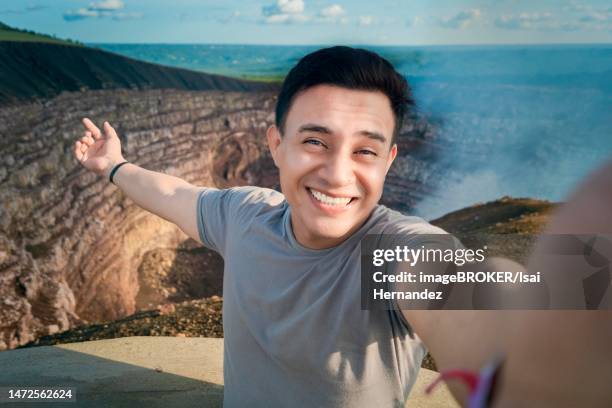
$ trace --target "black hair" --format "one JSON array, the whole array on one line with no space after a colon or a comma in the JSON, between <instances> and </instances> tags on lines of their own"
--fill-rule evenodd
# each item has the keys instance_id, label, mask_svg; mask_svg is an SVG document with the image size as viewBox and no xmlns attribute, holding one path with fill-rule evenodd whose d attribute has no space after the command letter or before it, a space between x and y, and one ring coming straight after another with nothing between
<instances>
[{"instance_id":1,"label":"black hair","mask_svg":"<svg viewBox=\"0 0 612 408\"><path fill-rule=\"evenodd\" d=\"M414 104L410 88L405 78L395 70L391 63L379 55L369 50L344 46L335 46L327 48L320 49L305 56L290 70L283 83L276 105L276 118L275 123L281 134L284 134L286 118L295 96L301 92L311 87L322 84L333 85L349 89L376 91L380 91L388 97L395 119L395 125L391 144L395 143L407 112Z\"/></svg>"}]
</instances>

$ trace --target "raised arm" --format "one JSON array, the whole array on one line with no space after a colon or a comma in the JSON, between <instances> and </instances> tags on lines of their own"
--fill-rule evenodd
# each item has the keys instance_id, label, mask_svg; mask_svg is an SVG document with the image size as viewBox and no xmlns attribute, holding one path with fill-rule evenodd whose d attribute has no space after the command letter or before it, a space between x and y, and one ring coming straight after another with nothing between
<instances>
[{"instance_id":1,"label":"raised arm","mask_svg":"<svg viewBox=\"0 0 612 408\"><path fill-rule=\"evenodd\" d=\"M193 185L179 178L169 175L144 169L132 163L128 163L120 167L113 177L113 182L131 199L140 207L175 224L191 238L201 243L198 232L197 221L195 216L198 195L204 188ZM103 133L90 119L86 118L82 120L85 128L83 137L76 141L74 147L74 155L83 166L108 180L112 168L117 164L126 160L122 157L120 140L112 126L108 122L104 122Z\"/></svg>"}]
</instances>

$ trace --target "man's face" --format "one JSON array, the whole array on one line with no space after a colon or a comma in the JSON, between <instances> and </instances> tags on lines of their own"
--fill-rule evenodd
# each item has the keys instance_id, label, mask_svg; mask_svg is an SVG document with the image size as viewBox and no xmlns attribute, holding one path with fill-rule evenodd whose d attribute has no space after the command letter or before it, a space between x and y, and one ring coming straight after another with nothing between
<instances>
[{"instance_id":1,"label":"man's face","mask_svg":"<svg viewBox=\"0 0 612 408\"><path fill-rule=\"evenodd\" d=\"M297 94L286 117L284 136L273 124L267 131L268 142L275 163L279 170L281 188L291 208L291 219L293 232L299 243L307 248L318 249L332 247L344 241L364 223L378 202L382 194L385 177L397 152L397 145L390 146L395 123L389 99L385 94L377 91L354 90L328 85L317 85Z\"/></svg>"}]
</instances>

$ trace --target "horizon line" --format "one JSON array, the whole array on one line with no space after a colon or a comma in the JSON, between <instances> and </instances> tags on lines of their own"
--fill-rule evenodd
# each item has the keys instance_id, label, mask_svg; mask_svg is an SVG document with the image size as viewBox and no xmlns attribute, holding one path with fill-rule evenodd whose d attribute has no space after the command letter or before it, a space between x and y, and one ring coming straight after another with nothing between
<instances>
[{"instance_id":1,"label":"horizon line","mask_svg":"<svg viewBox=\"0 0 612 408\"><path fill-rule=\"evenodd\" d=\"M292 44L251 43L241 43L187 42L83 42L87 45L101 45L105 44L122 45L204 45L227 46L260 46L283 47L293 47L297 46L304 47L328 47L336 45L379 47L452 47L505 46L566 46L612 46L612 42L557 42L535 43L477 43L421 44L379 44L357 43L328 43L312 44L314 43L302 44L298 43Z\"/></svg>"}]
</instances>

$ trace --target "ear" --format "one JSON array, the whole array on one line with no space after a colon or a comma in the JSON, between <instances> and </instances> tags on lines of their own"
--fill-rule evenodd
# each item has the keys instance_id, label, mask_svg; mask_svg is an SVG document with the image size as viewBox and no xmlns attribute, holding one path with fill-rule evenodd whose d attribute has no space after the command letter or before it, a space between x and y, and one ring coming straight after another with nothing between
<instances>
[{"instance_id":1,"label":"ear","mask_svg":"<svg viewBox=\"0 0 612 408\"><path fill-rule=\"evenodd\" d=\"M276 167L278 168L277 156L278 149L282 139L281 135L278 129L275 125L270 125L267 130L266 133L268 144L269 149Z\"/></svg>"},{"instance_id":2,"label":"ear","mask_svg":"<svg viewBox=\"0 0 612 408\"><path fill-rule=\"evenodd\" d=\"M386 170L387 173L389 171L390 167L397 155L397 144L394 144L391 148L391 149L388 156L388 160Z\"/></svg>"}]
</instances>

